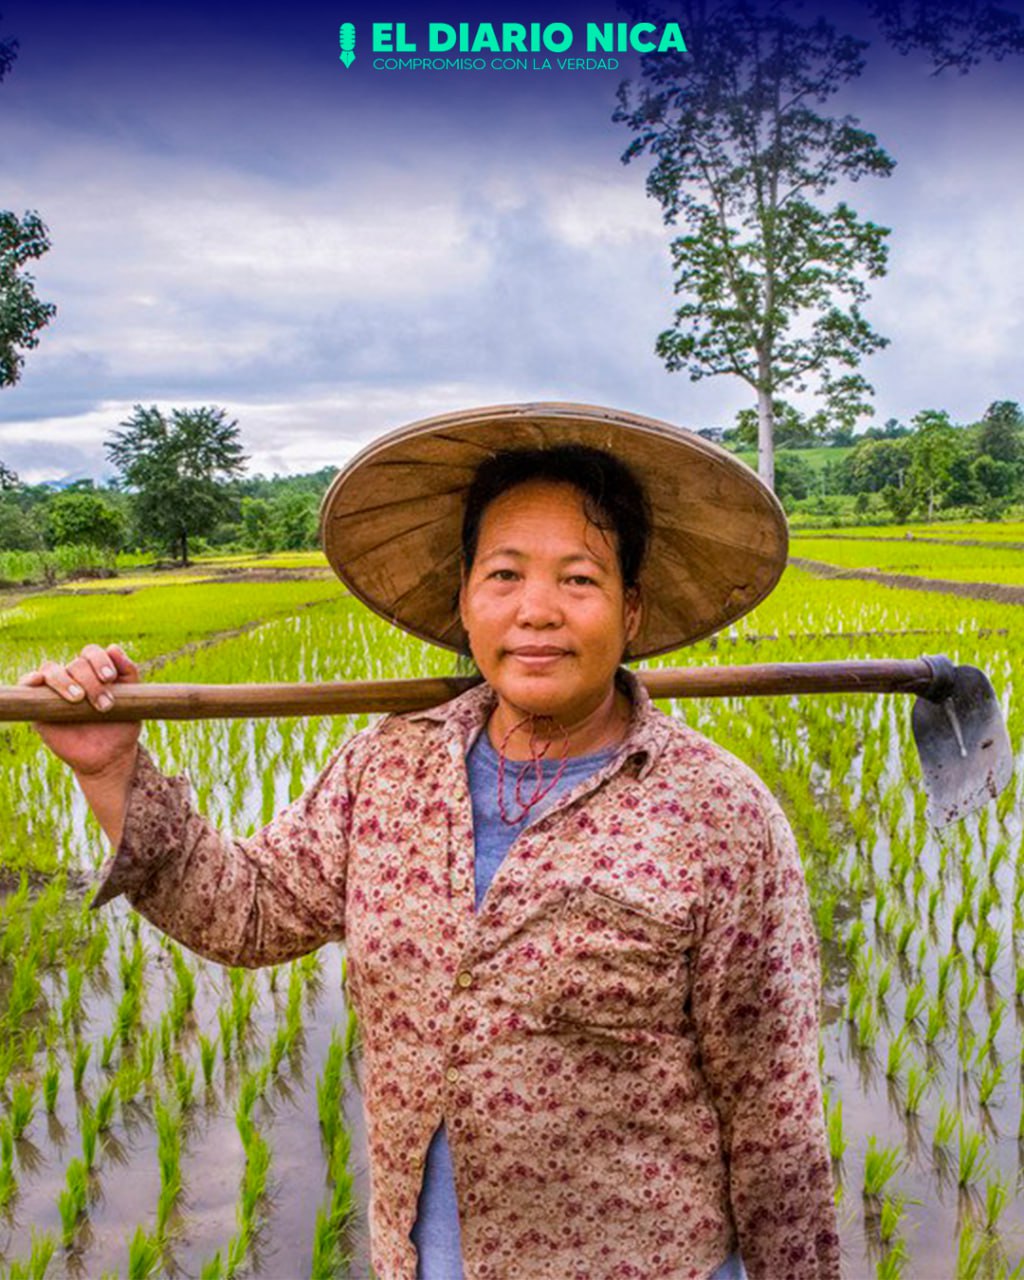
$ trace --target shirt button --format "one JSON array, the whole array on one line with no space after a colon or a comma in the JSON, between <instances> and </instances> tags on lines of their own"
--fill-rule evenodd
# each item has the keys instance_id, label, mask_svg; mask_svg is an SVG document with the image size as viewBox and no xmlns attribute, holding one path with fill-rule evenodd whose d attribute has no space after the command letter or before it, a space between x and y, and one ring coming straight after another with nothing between
<instances>
[{"instance_id":1,"label":"shirt button","mask_svg":"<svg viewBox=\"0 0 1024 1280\"><path fill-rule=\"evenodd\" d=\"M455 1067L449 1067L446 1072L446 1078L449 1083L456 1083L460 1077L460 1071Z\"/></svg>"},{"instance_id":2,"label":"shirt button","mask_svg":"<svg viewBox=\"0 0 1024 1280\"><path fill-rule=\"evenodd\" d=\"M452 874L451 879L451 887L453 891L460 892L467 886L467 878L462 874L457 872Z\"/></svg>"},{"instance_id":3,"label":"shirt button","mask_svg":"<svg viewBox=\"0 0 1024 1280\"><path fill-rule=\"evenodd\" d=\"M460 987L467 988L471 986L473 982L473 974L468 971L462 971L457 976L457 982Z\"/></svg>"}]
</instances>

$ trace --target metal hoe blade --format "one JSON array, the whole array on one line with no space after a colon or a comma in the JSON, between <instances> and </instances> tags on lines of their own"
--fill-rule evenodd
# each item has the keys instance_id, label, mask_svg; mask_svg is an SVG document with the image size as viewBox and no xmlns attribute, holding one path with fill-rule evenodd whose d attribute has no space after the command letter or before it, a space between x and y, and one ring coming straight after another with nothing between
<instances>
[{"instance_id":1,"label":"metal hoe blade","mask_svg":"<svg viewBox=\"0 0 1024 1280\"><path fill-rule=\"evenodd\" d=\"M1013 755L1005 723L993 687L984 672L969 666L955 667L944 658L933 689L927 696L916 698L911 720L928 796L928 816L935 827L946 827L998 796L1013 774Z\"/></svg>"}]
</instances>

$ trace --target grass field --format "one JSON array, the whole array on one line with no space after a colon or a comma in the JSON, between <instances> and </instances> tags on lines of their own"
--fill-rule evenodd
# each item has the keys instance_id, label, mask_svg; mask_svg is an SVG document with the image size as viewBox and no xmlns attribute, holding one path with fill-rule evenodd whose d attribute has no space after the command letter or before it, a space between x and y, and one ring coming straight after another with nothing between
<instances>
[{"instance_id":1,"label":"grass field","mask_svg":"<svg viewBox=\"0 0 1024 1280\"><path fill-rule=\"evenodd\" d=\"M342 954L334 947L288 967L254 974L220 969L171 945L121 904L91 915L76 884L107 850L64 768L50 760L27 725L0 728L0 801L5 815L2 864L12 875L0 916L0 1267L7 1276L365 1276L365 1152L358 1093L358 1031L341 997ZM1022 1067L1024 1063L1024 868L1021 773L987 809L938 836L927 823L906 697L708 699L665 706L751 763L778 795L797 832L821 943L824 1000L821 1059L847 1277L979 1278L1018 1275L1024 1250ZM451 671L453 657L400 635L349 600L331 578L202 580L225 566L199 564L190 580L140 572L126 595L37 594L0 610L0 682L11 682L42 655L68 657L86 639L117 640L142 661L163 658L151 678L210 682L403 676ZM1024 726L1024 616L1020 607L815 576L791 567L772 596L728 631L659 664L793 661L944 653L988 671L1002 700L1015 747ZM149 724L146 743L165 771L188 773L203 811L240 834L254 829L312 780L333 745L365 721L326 719ZM792 553L838 565L863 555L895 574L924 549L914 544L800 537ZM993 581L1016 552L928 545L929 576ZM311 568L310 562L261 561L258 570ZM985 526L961 526L961 536L988 540Z\"/></svg>"}]
</instances>

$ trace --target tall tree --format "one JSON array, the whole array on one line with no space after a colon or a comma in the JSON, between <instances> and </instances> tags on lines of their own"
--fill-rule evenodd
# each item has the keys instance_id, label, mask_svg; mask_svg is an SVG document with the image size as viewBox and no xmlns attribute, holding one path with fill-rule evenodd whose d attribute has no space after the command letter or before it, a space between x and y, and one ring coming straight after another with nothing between
<instances>
[{"instance_id":1,"label":"tall tree","mask_svg":"<svg viewBox=\"0 0 1024 1280\"><path fill-rule=\"evenodd\" d=\"M19 485L19 479L18 474L0 460L0 490L11 490L16 489Z\"/></svg>"},{"instance_id":2,"label":"tall tree","mask_svg":"<svg viewBox=\"0 0 1024 1280\"><path fill-rule=\"evenodd\" d=\"M24 362L23 352L38 345L38 332L56 315L56 306L39 301L36 296L34 278L23 270L27 262L40 258L50 247L47 228L35 212L30 211L19 217L11 211L0 211L0 388L16 384ZM17 55L18 41L0 39L0 82L11 68Z\"/></svg>"},{"instance_id":3,"label":"tall tree","mask_svg":"<svg viewBox=\"0 0 1024 1280\"><path fill-rule=\"evenodd\" d=\"M43 255L50 247L47 229L36 213L29 211L21 217L10 211L0 211L0 387L15 385L20 375L24 361L24 351L38 346L38 332L47 325L56 313L54 304L40 301L36 296L34 276L24 271L26 263Z\"/></svg>"},{"instance_id":4,"label":"tall tree","mask_svg":"<svg viewBox=\"0 0 1024 1280\"><path fill-rule=\"evenodd\" d=\"M167 419L156 406L135 405L133 413L105 445L106 454L118 469L124 485L133 492L136 522L142 535L166 546L187 565L189 539L208 534L231 509L234 499L226 483L243 471L246 461L239 439L237 421L228 421L225 409L209 406L188 410L174 409Z\"/></svg>"},{"instance_id":5,"label":"tall tree","mask_svg":"<svg viewBox=\"0 0 1024 1280\"><path fill-rule=\"evenodd\" d=\"M1020 12L1012 7L981 0L870 0L869 6L889 42L903 54L922 52L931 59L934 75L951 68L963 74L987 59L1001 60L1007 56L1024 54L1024 25Z\"/></svg>"},{"instance_id":6,"label":"tall tree","mask_svg":"<svg viewBox=\"0 0 1024 1280\"><path fill-rule=\"evenodd\" d=\"M927 503L927 519L932 521L936 507L951 483L953 464L963 452L964 434L951 423L947 411L923 410L914 417L913 422L916 429L909 439L910 459L909 479L911 490L921 504Z\"/></svg>"},{"instance_id":7,"label":"tall tree","mask_svg":"<svg viewBox=\"0 0 1024 1280\"><path fill-rule=\"evenodd\" d=\"M622 158L627 163L648 152L654 158L646 189L661 204L666 224L684 227L671 246L681 304L655 347L669 369L687 372L692 381L723 374L741 377L755 392L758 414L758 470L768 485L774 482L773 401L813 384L823 392L834 414L844 413L871 389L856 371L861 358L886 344L861 313L869 280L886 272L888 230L860 217L844 200L829 205L823 198L837 184L891 173L895 163L854 117L825 115L819 107L862 72L864 42L839 32L825 18L801 22L797 5L786 0L684 0L677 6L690 47L686 53L645 58L640 86L621 85L615 118L637 134Z\"/></svg>"}]
</instances>

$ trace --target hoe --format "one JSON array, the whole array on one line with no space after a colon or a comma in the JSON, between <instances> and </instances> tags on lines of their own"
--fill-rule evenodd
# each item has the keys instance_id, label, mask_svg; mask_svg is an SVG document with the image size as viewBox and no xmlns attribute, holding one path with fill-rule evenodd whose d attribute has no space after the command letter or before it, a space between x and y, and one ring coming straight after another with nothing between
<instances>
[{"instance_id":1,"label":"hoe","mask_svg":"<svg viewBox=\"0 0 1024 1280\"><path fill-rule=\"evenodd\" d=\"M1000 793L1012 776L1013 756L1005 723L992 686L985 674L972 666L956 666L943 655L909 660L867 660L644 670L637 674L653 698L772 696L830 693L903 693L916 695L911 719L928 799L928 815L934 826L944 827L970 814ZM101 714L85 703L69 703L48 688L0 687L0 721L80 722L120 720L237 718L401 712L428 708L456 696L474 682L473 677L436 677L432 678L348 682L209 685L143 683L118 685L113 709Z\"/></svg>"}]
</instances>

